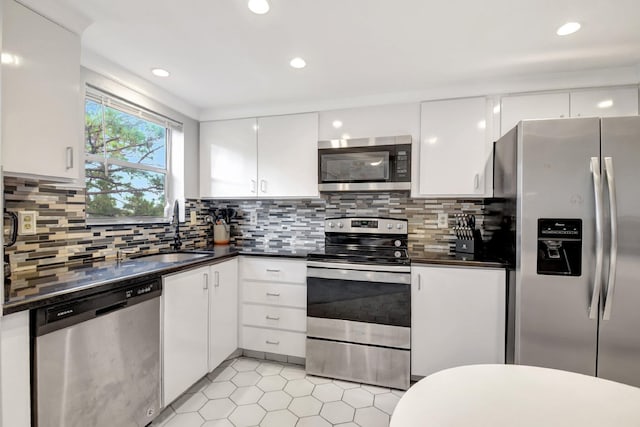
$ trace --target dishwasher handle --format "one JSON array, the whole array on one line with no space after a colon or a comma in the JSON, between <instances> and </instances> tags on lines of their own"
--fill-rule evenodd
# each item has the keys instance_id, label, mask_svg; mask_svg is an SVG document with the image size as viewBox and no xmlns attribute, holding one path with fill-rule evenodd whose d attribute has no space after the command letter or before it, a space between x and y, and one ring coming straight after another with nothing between
<instances>
[{"instance_id":1,"label":"dishwasher handle","mask_svg":"<svg viewBox=\"0 0 640 427\"><path fill-rule=\"evenodd\" d=\"M95 317L96 317L113 312L126 307L128 303L126 302L128 301L121 301L123 302L116 303L96 310L95 313Z\"/></svg>"}]
</instances>

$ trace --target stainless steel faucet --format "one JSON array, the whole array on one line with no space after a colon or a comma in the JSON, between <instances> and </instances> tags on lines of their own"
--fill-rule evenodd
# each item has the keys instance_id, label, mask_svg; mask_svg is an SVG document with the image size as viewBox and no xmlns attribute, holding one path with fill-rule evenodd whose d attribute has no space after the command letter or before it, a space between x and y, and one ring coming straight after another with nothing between
<instances>
[{"instance_id":1,"label":"stainless steel faucet","mask_svg":"<svg viewBox=\"0 0 640 427\"><path fill-rule=\"evenodd\" d=\"M179 251L182 246L182 242L180 237L179 222L179 201L176 199L174 203L172 223L173 223L175 227L174 236L174 242L171 246L174 250Z\"/></svg>"}]
</instances>

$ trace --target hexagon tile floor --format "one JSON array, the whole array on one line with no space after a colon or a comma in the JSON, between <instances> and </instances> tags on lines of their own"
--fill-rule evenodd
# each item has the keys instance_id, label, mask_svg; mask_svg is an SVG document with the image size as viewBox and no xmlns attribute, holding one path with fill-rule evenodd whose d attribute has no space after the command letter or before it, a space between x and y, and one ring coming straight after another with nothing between
<instances>
[{"instance_id":1,"label":"hexagon tile floor","mask_svg":"<svg viewBox=\"0 0 640 427\"><path fill-rule=\"evenodd\" d=\"M389 389L307 375L302 366L283 364L276 362L241 357L224 364L205 377L171 405L152 423L152 427L247 427L251 426L272 427L388 427L390 416L403 392Z\"/></svg>"}]
</instances>

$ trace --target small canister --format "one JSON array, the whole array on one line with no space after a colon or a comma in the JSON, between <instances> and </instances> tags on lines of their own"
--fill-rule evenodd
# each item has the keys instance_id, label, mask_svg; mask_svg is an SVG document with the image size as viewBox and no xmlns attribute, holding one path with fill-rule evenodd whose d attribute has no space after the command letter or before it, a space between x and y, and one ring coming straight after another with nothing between
<instances>
[{"instance_id":1,"label":"small canister","mask_svg":"<svg viewBox=\"0 0 640 427\"><path fill-rule=\"evenodd\" d=\"M229 225L223 220L219 220L213 225L214 233L214 245L225 245L229 244L230 240L230 229Z\"/></svg>"}]
</instances>

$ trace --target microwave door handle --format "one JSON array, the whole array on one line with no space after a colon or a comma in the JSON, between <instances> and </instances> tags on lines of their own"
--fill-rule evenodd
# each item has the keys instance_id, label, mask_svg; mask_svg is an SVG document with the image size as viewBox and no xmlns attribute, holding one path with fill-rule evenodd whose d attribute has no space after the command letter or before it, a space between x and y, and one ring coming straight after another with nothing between
<instances>
[{"instance_id":1,"label":"microwave door handle","mask_svg":"<svg viewBox=\"0 0 640 427\"><path fill-rule=\"evenodd\" d=\"M603 223L602 187L599 161L598 157L591 157L590 168L592 174L594 190L596 235L595 237L596 243L596 263L595 267L593 288L589 310L589 319L596 319L598 314L600 291L601 293L603 258Z\"/></svg>"},{"instance_id":2,"label":"microwave door handle","mask_svg":"<svg viewBox=\"0 0 640 427\"><path fill-rule=\"evenodd\" d=\"M604 164L605 176L608 184L610 216L611 248L610 246L610 263L606 294L604 302L604 307L602 320L606 321L611 319L613 300L616 278L617 263L618 241L617 203L615 179L613 161L611 157L605 157Z\"/></svg>"}]
</instances>

